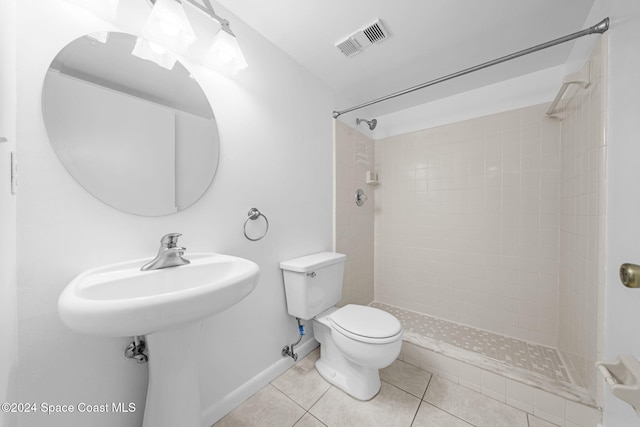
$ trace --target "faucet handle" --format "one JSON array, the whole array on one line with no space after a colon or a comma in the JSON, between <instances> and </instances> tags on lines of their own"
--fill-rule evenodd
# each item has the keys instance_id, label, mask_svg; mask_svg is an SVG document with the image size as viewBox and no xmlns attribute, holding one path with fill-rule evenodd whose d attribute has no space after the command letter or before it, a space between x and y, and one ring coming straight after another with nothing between
<instances>
[{"instance_id":1,"label":"faucet handle","mask_svg":"<svg viewBox=\"0 0 640 427\"><path fill-rule=\"evenodd\" d=\"M173 248L177 247L178 238L183 234L180 233L171 233L164 235L161 240L161 247L166 248Z\"/></svg>"}]
</instances>

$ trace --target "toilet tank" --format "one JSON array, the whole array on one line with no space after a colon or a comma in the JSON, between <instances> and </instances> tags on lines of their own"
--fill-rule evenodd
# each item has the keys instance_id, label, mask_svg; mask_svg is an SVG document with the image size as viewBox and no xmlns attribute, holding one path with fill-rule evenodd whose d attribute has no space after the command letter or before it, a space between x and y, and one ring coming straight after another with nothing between
<instances>
[{"instance_id":1,"label":"toilet tank","mask_svg":"<svg viewBox=\"0 0 640 427\"><path fill-rule=\"evenodd\" d=\"M298 318L308 320L338 303L342 298L343 277L346 255L332 252L322 252L281 262L280 267L283 271L285 289L288 313Z\"/></svg>"}]
</instances>

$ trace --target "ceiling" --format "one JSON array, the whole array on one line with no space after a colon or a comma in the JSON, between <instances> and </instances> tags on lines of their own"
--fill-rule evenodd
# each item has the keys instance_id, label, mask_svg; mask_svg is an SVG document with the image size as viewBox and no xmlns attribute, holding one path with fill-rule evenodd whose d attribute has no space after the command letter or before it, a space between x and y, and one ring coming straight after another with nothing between
<instances>
[{"instance_id":1,"label":"ceiling","mask_svg":"<svg viewBox=\"0 0 640 427\"><path fill-rule=\"evenodd\" d=\"M335 109L340 110L557 38L582 29L594 0L351 0L344 1L331 0L218 0L222 5L292 57L335 91L344 95L352 105L337 105ZM565 63L573 43L564 44L394 99L366 108L369 115L378 116ZM353 33L373 23L379 17L390 34L389 38L350 58L345 57L334 45Z\"/></svg>"}]
</instances>

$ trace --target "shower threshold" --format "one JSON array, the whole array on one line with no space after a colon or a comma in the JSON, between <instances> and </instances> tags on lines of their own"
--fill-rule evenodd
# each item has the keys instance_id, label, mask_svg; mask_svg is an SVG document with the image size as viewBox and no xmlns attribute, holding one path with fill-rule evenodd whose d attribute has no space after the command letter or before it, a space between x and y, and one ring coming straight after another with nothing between
<instances>
[{"instance_id":1,"label":"shower threshold","mask_svg":"<svg viewBox=\"0 0 640 427\"><path fill-rule=\"evenodd\" d=\"M586 389L572 382L569 373L556 349L524 341L452 322L378 302L372 302L370 306L389 312L400 320L404 328L403 351L400 357L406 356L404 361L429 365L416 359L415 352L428 351L422 359L432 357L434 353L547 392L571 401L595 408L597 405ZM453 379L452 371L445 367L441 373ZM419 366L428 370L428 366ZM465 385L461 378L460 384Z\"/></svg>"}]
</instances>

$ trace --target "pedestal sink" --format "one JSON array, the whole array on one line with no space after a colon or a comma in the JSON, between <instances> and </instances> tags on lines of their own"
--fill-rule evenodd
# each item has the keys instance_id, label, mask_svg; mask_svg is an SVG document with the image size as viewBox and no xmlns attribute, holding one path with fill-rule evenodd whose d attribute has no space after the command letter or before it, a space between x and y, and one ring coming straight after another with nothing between
<instances>
[{"instance_id":1,"label":"pedestal sink","mask_svg":"<svg viewBox=\"0 0 640 427\"><path fill-rule=\"evenodd\" d=\"M74 331L110 337L146 336L149 359L149 382L143 427L202 427L197 363L200 335L203 319L231 307L252 292L258 281L259 267L251 261L233 256L209 253L187 254L191 264L157 270L141 271L140 267L149 259L136 260L88 270L70 282L59 297L58 309L63 322Z\"/></svg>"}]
</instances>

